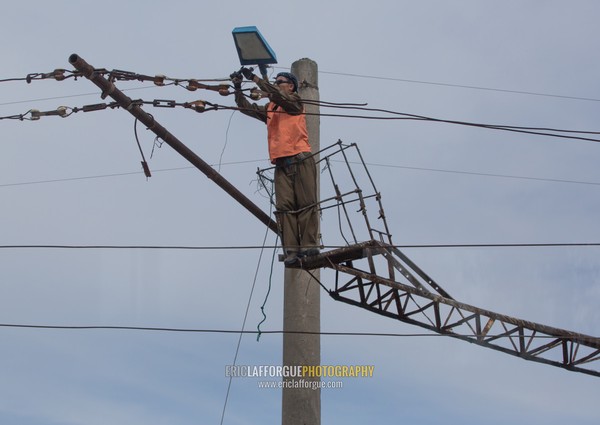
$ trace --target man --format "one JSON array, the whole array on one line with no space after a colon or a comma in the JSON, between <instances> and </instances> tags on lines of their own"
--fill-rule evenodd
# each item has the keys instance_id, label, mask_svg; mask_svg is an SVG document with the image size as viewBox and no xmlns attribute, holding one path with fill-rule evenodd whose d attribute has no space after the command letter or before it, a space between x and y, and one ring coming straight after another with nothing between
<instances>
[{"instance_id":1,"label":"man","mask_svg":"<svg viewBox=\"0 0 600 425\"><path fill-rule=\"evenodd\" d=\"M284 262L288 266L297 263L300 257L319 254L318 233L319 218L317 204L316 167L309 143L303 104L298 93L298 80L293 74L286 72L278 73L274 85L253 74L250 69L243 68L239 71L230 75L235 88L235 100L242 113L266 123L267 127L269 156L271 163L275 165L275 212L280 229L282 242L286 255ZM242 75L255 83L269 98L270 102L265 106L249 102L241 91Z\"/></svg>"}]
</instances>

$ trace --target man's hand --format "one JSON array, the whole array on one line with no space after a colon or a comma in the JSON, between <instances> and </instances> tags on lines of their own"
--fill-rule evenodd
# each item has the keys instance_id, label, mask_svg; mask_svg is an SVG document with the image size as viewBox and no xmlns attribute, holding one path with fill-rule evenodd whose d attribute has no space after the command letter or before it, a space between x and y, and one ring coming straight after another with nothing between
<instances>
[{"instance_id":1,"label":"man's hand","mask_svg":"<svg viewBox=\"0 0 600 425\"><path fill-rule=\"evenodd\" d=\"M240 89L243 78L242 74L238 71L236 71L231 74L230 73L230 78L233 84L236 89Z\"/></svg>"},{"instance_id":2,"label":"man's hand","mask_svg":"<svg viewBox=\"0 0 600 425\"><path fill-rule=\"evenodd\" d=\"M253 81L255 76L251 69L244 67L243 66L240 70L240 71L244 76L247 80Z\"/></svg>"}]
</instances>

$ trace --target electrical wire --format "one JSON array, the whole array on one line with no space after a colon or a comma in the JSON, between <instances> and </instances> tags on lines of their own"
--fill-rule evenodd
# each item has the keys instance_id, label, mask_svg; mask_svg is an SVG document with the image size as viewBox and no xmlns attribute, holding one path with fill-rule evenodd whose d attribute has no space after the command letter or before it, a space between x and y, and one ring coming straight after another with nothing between
<instances>
[{"instance_id":1,"label":"electrical wire","mask_svg":"<svg viewBox=\"0 0 600 425\"><path fill-rule=\"evenodd\" d=\"M371 163L364 163L369 166L378 167L433 172L498 178L511 179L517 179L558 183L575 184L600 186L600 182L594 182L578 180L573 180L513 175L476 172L433 168L427 167L419 167L378 163ZM76 181L80 180L118 177L144 174L140 171L129 172L67 178L61 179L54 179L25 182L10 183L0 184L0 188L62 182ZM251 163L264 162L268 161L268 158L250 160L220 163L219 166L228 165L238 165ZM163 169L153 170L153 173L168 172L196 169L192 166L168 168ZM218 164L211 164L214 168ZM350 163L357 164L351 161Z\"/></svg>"},{"instance_id":2,"label":"electrical wire","mask_svg":"<svg viewBox=\"0 0 600 425\"><path fill-rule=\"evenodd\" d=\"M263 254L270 229L267 226L266 229L262 244L262 248L259 255L254 276L243 320L240 334L238 340L232 365L237 365L237 360L242 339L244 333L248 315L259 272ZM232 383L232 376L230 376L228 384L223 408L220 423L222 425L223 423ZM258 329L259 333L260 336L260 329ZM271 210L269 215L271 215Z\"/></svg>"},{"instance_id":3,"label":"electrical wire","mask_svg":"<svg viewBox=\"0 0 600 425\"><path fill-rule=\"evenodd\" d=\"M64 99L81 97L94 96L96 97L100 94L97 92L91 92L87 93L78 94L70 95L65 95L42 98L26 99L28 100L15 101L0 103L0 106L5 106L9 105L36 102L52 100ZM146 90L152 87L144 86L143 87L131 88L120 89L121 92L140 90Z\"/></svg>"},{"instance_id":4,"label":"electrical wire","mask_svg":"<svg viewBox=\"0 0 600 425\"><path fill-rule=\"evenodd\" d=\"M485 124L462 121L441 119L375 108L366 108L366 104L348 103L337 103L321 101L311 101L305 100L305 103L316 103L323 106L374 112L382 112L387 114L400 115L404 119L413 119L481 127L509 131L525 132L532 134L560 137L560 135L546 134L550 132L574 133L587 134L600 134L600 132L567 130L538 127L511 126L492 124ZM223 93L223 85L211 86L199 83L199 81L228 81L228 79L201 80L197 79L174 79L162 75L150 76L127 71L113 70L109 73L106 69L96 70L104 75L108 73L111 80L126 80L151 81L158 86L165 86L164 81L171 81L176 84L183 82L189 82L188 89L193 91L199 88L219 91L222 95L231 93ZM25 80L30 83L32 79L41 79L52 78L61 81L67 78L81 76L81 72L57 69L50 73L43 73L29 74L25 79L10 79L0 80L0 82L5 81ZM141 102L163 107L181 106L190 107L189 103L177 104L173 101L161 101L157 104L157 100L153 102ZM392 117L352 116L337 114L317 114L323 116L349 117L367 119L392 119ZM235 109L237 108L224 107L206 102L217 109ZM338 73L340 75L355 76L359 75ZM471 86L459 86L467 88L482 88ZM78 108L71 108L75 113ZM582 140L590 140L583 137ZM522 93L537 94L529 92ZM595 139L592 141L600 141Z\"/></svg>"},{"instance_id":5,"label":"electrical wire","mask_svg":"<svg viewBox=\"0 0 600 425\"><path fill-rule=\"evenodd\" d=\"M578 134L591 134L600 135L599 131L588 131L561 129L556 129L540 127L513 126L498 124L489 124L455 120L443 119L401 112L376 108L353 107L343 106L334 106L337 108L359 110L370 112L381 112L392 116L371 115L316 113L304 112L304 115L311 116L338 118L347 118L368 120L399 121L423 121L480 128L492 130L504 131L541 136L592 142L600 143L600 139L580 136L568 135L565 133ZM245 111L245 108L224 106L220 105L212 105L214 110L224 109ZM285 113L285 111L274 111L281 113Z\"/></svg>"},{"instance_id":6,"label":"electrical wire","mask_svg":"<svg viewBox=\"0 0 600 425\"><path fill-rule=\"evenodd\" d=\"M263 303L260 308L261 312L263 316L262 320L257 324L257 332L258 330L257 338L257 342L259 341L262 333L260 328L263 323L267 320L267 316L265 313L265 308L271 291L272 285L272 281L276 251L278 247L277 243L279 236L277 233L275 241L275 245L273 248L273 252L271 260L270 271L267 290Z\"/></svg>"},{"instance_id":7,"label":"electrical wire","mask_svg":"<svg viewBox=\"0 0 600 425\"><path fill-rule=\"evenodd\" d=\"M479 86L457 84L429 81L397 78L348 73L328 71L319 70L319 74L324 74L349 77L399 82L439 86L475 90L498 92L534 96L546 97L562 99L587 101L600 102L600 99L596 98L581 97L537 92L516 90Z\"/></svg>"},{"instance_id":8,"label":"electrical wire","mask_svg":"<svg viewBox=\"0 0 600 425\"><path fill-rule=\"evenodd\" d=\"M306 100L305 104L316 104L326 107L357 111L382 113L387 115L369 115L318 113L305 112L304 114L313 116L375 120L407 120L433 122L481 128L493 130L506 131L534 135L585 141L600 142L600 139L588 137L576 136L574 134L600 135L599 131L588 131L526 126L513 126L509 125L480 123L458 120L443 119L379 108L368 108L364 106L350 106L353 104L335 104L330 102L312 101ZM147 101L141 99L132 101L132 104L141 105L147 104L157 107L167 108L182 107L194 110L200 114L208 111L229 110L234 111L238 110L243 112L245 108L221 105L205 101L183 102L179 103L173 100L156 99L152 101ZM88 105L81 108L75 107L60 107L61 111L57 110L38 114L37 119L42 115L59 115L63 118L80 111L88 112L120 107L114 102L109 104ZM5 117L0 117L0 119L18 119L23 120L26 114L18 114ZM72 111L66 115L66 110ZM278 111L284 114L285 111Z\"/></svg>"},{"instance_id":9,"label":"electrical wire","mask_svg":"<svg viewBox=\"0 0 600 425\"><path fill-rule=\"evenodd\" d=\"M405 83L439 86L464 89L485 91L553 98L573 100L600 102L600 99L594 98L528 91L461 84L390 77L352 73L320 70L319 74L367 79L400 82ZM109 78L113 80L126 81L130 81L135 80L144 82L149 81L153 82L155 86L181 85L183 82L188 84L187 90L194 90L194 83L201 82L227 82L231 79L226 77L222 78L199 79L197 78L174 78L159 74L152 76L129 71L115 70L109 71L105 69L94 70L103 75L109 74ZM75 80L83 75L78 71L71 71L63 69L55 69L54 71L46 73L30 73L26 77L18 78L10 78L0 79L0 83L8 82L23 81L30 83L34 80L50 79L54 79L58 81L63 81L69 78L74 78ZM283 67L271 67L274 73L275 69L288 69ZM198 88L204 88L202 84Z\"/></svg>"},{"instance_id":10,"label":"electrical wire","mask_svg":"<svg viewBox=\"0 0 600 425\"><path fill-rule=\"evenodd\" d=\"M45 180L26 182L0 184L0 188L5 187L21 186L41 184L74 181L90 179L96 179L118 177L143 174L143 172L137 171L135 172L130 172L107 174L91 176L74 177L70 178ZM187 166L185 167L178 167L153 170L154 173L179 171L197 169L192 166ZM268 161L265 159L255 159L253 160L238 161L222 163L221 165L236 165ZM211 164L212 167L216 166L215 164Z\"/></svg>"},{"instance_id":11,"label":"electrical wire","mask_svg":"<svg viewBox=\"0 0 600 425\"><path fill-rule=\"evenodd\" d=\"M524 176L475 172L430 168L387 164L377 163L365 163L365 165L380 167L402 169L433 172L468 175L509 179L516 179L538 181L558 183L593 185L599 186L600 182L593 182L577 180L573 180ZM359 164L356 162L350 161L350 163Z\"/></svg>"},{"instance_id":12,"label":"electrical wire","mask_svg":"<svg viewBox=\"0 0 600 425\"><path fill-rule=\"evenodd\" d=\"M258 334L258 331L244 330L212 329L157 327L127 326L87 325L46 325L26 324L0 323L0 328L30 329L47 330L83 330L87 331L92 330L129 331L140 331L178 333L215 334L249 334L253 335ZM394 333L372 332L346 332L324 331L295 331L273 330L262 330L261 334L278 335L289 334L308 335L331 336L350 336L373 337L450 337L454 336L471 337L477 336L472 334L467 334L463 335L457 334L415 333ZM531 335L527 338L536 339L556 339L558 335ZM497 335L486 334L486 337L495 338L511 338L514 336L505 334ZM567 333L564 337L571 337Z\"/></svg>"},{"instance_id":13,"label":"electrical wire","mask_svg":"<svg viewBox=\"0 0 600 425\"><path fill-rule=\"evenodd\" d=\"M130 250L134 249L141 250L242 250L267 249L275 249L280 247L277 245L268 246L248 245L195 246L173 245L82 245L33 244L29 245L0 245L0 249L49 249L72 250ZM389 245L393 248L404 249L431 249L435 248L439 249L478 248L540 248L563 247L600 247L600 242L575 242L573 243L491 243L469 244L413 244ZM345 248L348 245L323 245L323 248L330 249Z\"/></svg>"},{"instance_id":14,"label":"electrical wire","mask_svg":"<svg viewBox=\"0 0 600 425\"><path fill-rule=\"evenodd\" d=\"M220 172L221 168L222 160L228 143L229 137L229 132L232 120L234 115L235 115L236 111L233 111L230 116L228 122L225 135L225 142L222 149L219 159L217 171Z\"/></svg>"}]
</instances>

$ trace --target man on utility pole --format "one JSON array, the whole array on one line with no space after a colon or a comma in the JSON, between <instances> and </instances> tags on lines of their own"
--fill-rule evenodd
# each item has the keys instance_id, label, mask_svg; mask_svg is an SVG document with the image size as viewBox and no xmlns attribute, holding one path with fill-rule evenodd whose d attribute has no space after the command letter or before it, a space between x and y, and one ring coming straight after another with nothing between
<instances>
[{"instance_id":1,"label":"man on utility pole","mask_svg":"<svg viewBox=\"0 0 600 425\"><path fill-rule=\"evenodd\" d=\"M303 127L301 140L308 142L306 134L310 140L308 153L312 150L313 155L317 155L320 149L318 93L318 78L317 64L309 59L300 59L292 64L292 73L280 73L276 78L278 88L249 73L248 77L270 96L271 102L264 108L246 101L240 90L241 76L231 74L236 90L236 102L243 112L266 123L270 139L272 135L269 125L274 125L277 121L271 122L269 117L290 117L298 119ZM320 270L316 269L310 273L300 268L286 267L284 272L283 341L283 366L320 366L320 288L318 284L320 277ZM319 376L284 377L282 395L282 425L321 425L321 382ZM295 230L299 236L306 235L306 231L311 230L310 238L308 242L301 237L297 239L299 248L308 249L317 245L319 224L316 203L319 198L319 177L312 157L300 161L311 165L309 178L316 182L313 187L304 187L311 190L311 199L306 200L308 215L310 224L304 229ZM305 107L300 103L302 99L312 100ZM283 243L287 245L286 238L287 232L283 228ZM276 175L275 188L277 197L281 196L277 191L278 180ZM299 210L303 207L296 205L292 209ZM279 225L281 228L283 217L279 217ZM288 231L294 231L288 221ZM312 253L316 254L319 250L313 249ZM281 129L274 127L275 133ZM278 157L271 155L272 161ZM297 259L289 265L298 263ZM276 109L278 101L281 105ZM295 236L287 236L288 240Z\"/></svg>"},{"instance_id":2,"label":"man on utility pole","mask_svg":"<svg viewBox=\"0 0 600 425\"><path fill-rule=\"evenodd\" d=\"M242 113L264 122L267 126L269 155L271 163L275 165L275 211L286 256L284 262L286 266L293 266L302 256L319 255L318 231L319 221L317 202L316 167L311 150L302 100L298 94L298 79L290 72L280 72L277 76L274 84L258 77L250 69L244 67L230 75L235 88L235 100ZM265 106L249 102L241 90L242 76L255 83L269 97L270 102Z\"/></svg>"}]
</instances>

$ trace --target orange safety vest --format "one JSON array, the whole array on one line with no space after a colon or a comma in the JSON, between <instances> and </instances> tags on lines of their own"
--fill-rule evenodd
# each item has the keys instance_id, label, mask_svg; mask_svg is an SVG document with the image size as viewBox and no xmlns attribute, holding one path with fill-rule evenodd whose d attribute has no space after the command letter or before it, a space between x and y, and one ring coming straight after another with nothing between
<instances>
[{"instance_id":1,"label":"orange safety vest","mask_svg":"<svg viewBox=\"0 0 600 425\"><path fill-rule=\"evenodd\" d=\"M281 106L275 111L276 103L270 102L267 106L267 124L269 155L272 163L278 158L296 155L302 152L311 152L311 148L309 142L305 116L304 114L292 115L285 113Z\"/></svg>"}]
</instances>

